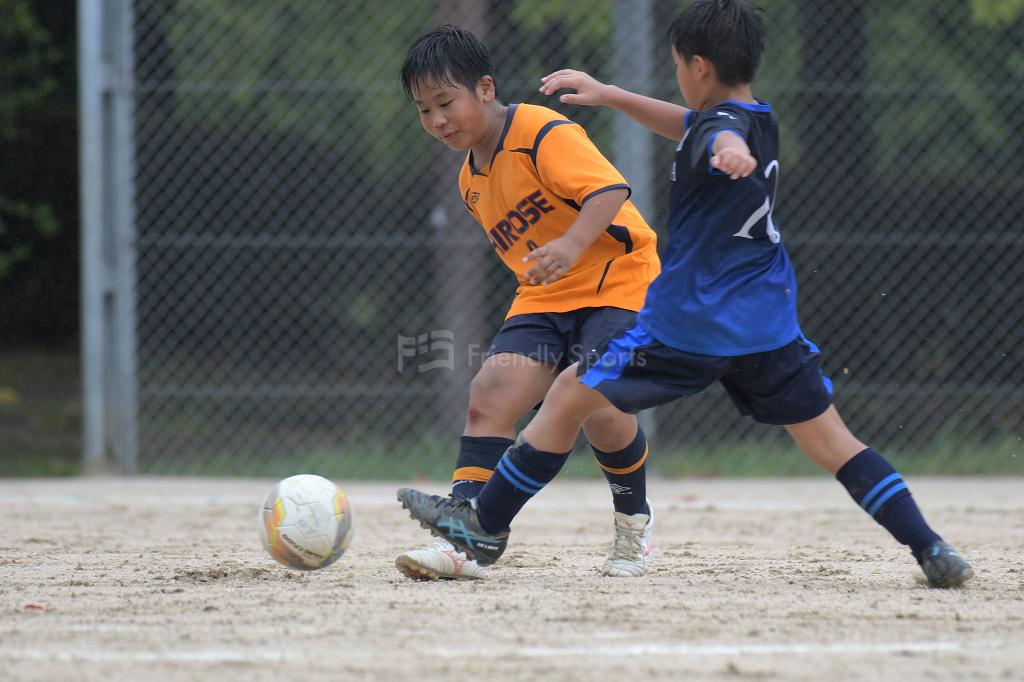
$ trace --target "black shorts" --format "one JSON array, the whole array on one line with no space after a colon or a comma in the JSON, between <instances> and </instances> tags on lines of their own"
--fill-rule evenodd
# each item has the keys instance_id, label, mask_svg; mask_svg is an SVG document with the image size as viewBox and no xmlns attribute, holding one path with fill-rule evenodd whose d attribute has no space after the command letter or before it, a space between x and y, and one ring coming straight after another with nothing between
<instances>
[{"instance_id":1,"label":"black shorts","mask_svg":"<svg viewBox=\"0 0 1024 682\"><path fill-rule=\"evenodd\" d=\"M832 383L821 371L819 349L802 336L778 349L741 356L711 356L688 353L666 346L654 338L641 325L635 324L622 330L595 354L588 356L577 372L581 382L597 390L620 410L631 413L670 402L680 397L699 393L719 380L742 415L751 415L757 422L779 425L796 424L821 415L832 403Z\"/></svg>"},{"instance_id":2,"label":"black shorts","mask_svg":"<svg viewBox=\"0 0 1024 682\"><path fill-rule=\"evenodd\" d=\"M590 307L562 313L532 313L513 316L506 320L496 335L487 353L487 357L499 353L512 353L528 357L556 367L559 371L580 360L588 353L593 354L622 329L630 327L635 323L636 312L613 307Z\"/></svg>"}]
</instances>

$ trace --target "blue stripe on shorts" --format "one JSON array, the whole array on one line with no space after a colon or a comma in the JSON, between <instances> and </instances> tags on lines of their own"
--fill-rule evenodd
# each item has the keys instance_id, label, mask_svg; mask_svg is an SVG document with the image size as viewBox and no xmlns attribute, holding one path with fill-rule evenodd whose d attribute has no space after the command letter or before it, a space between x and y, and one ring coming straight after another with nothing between
<instances>
[{"instance_id":1,"label":"blue stripe on shorts","mask_svg":"<svg viewBox=\"0 0 1024 682\"><path fill-rule=\"evenodd\" d=\"M638 323L621 335L609 342L598 361L593 364L580 378L580 382L589 387L593 388L605 380L614 380L621 376L631 361L635 350L639 347L656 342L646 329Z\"/></svg>"},{"instance_id":2,"label":"blue stripe on shorts","mask_svg":"<svg viewBox=\"0 0 1024 682\"><path fill-rule=\"evenodd\" d=\"M817 345L808 339L801 330L800 338L809 348L812 353L820 354L820 350ZM834 395L834 389L832 379L824 374L823 369L821 372L822 379L827 391L830 396Z\"/></svg>"}]
</instances>

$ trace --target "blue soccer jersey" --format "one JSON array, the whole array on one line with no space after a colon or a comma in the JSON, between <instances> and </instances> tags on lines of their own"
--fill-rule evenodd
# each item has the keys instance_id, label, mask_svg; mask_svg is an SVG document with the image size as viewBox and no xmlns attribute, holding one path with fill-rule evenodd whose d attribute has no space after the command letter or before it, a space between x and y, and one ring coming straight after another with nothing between
<instances>
[{"instance_id":1,"label":"blue soccer jersey","mask_svg":"<svg viewBox=\"0 0 1024 682\"><path fill-rule=\"evenodd\" d=\"M701 112L689 112L686 117L686 133L679 144L673 165L668 244L662 257L662 271L649 288L638 322L662 343L683 351L704 355L738 356L781 348L801 335L796 314L797 287L795 274L772 215L779 180L778 127L770 105L730 101ZM728 129L743 138L759 164L749 177L735 181L710 166L712 145L717 135Z\"/></svg>"}]
</instances>

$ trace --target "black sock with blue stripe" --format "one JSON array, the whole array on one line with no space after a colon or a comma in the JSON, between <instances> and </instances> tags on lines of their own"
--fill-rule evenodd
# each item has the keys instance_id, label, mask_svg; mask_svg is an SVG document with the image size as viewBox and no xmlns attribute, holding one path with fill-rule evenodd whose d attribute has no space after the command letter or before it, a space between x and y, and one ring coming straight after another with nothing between
<instances>
[{"instance_id":1,"label":"black sock with blue stripe","mask_svg":"<svg viewBox=\"0 0 1024 682\"><path fill-rule=\"evenodd\" d=\"M591 445L594 455L608 482L613 498L613 504L616 512L632 515L640 513L650 514L646 502L646 469L645 464L648 454L648 445L642 429L638 427L637 434L631 443L621 450L614 452L604 452Z\"/></svg>"},{"instance_id":2,"label":"black sock with blue stripe","mask_svg":"<svg viewBox=\"0 0 1024 682\"><path fill-rule=\"evenodd\" d=\"M487 436L461 436L457 464L452 476L452 497L475 498L493 474L495 467L505 451L513 444L513 440L505 437Z\"/></svg>"},{"instance_id":3,"label":"black sock with blue stripe","mask_svg":"<svg viewBox=\"0 0 1024 682\"><path fill-rule=\"evenodd\" d=\"M922 551L941 538L928 526L901 476L882 455L873 449L869 448L852 457L837 473L836 477L844 486L855 501L899 542L908 545L919 561Z\"/></svg>"},{"instance_id":4,"label":"black sock with blue stripe","mask_svg":"<svg viewBox=\"0 0 1024 682\"><path fill-rule=\"evenodd\" d=\"M522 439L508 449L498 463L494 474L477 497L477 506L481 525L489 532L500 532L508 528L512 520L529 500L556 476L567 460L570 453L550 453L537 450Z\"/></svg>"}]
</instances>

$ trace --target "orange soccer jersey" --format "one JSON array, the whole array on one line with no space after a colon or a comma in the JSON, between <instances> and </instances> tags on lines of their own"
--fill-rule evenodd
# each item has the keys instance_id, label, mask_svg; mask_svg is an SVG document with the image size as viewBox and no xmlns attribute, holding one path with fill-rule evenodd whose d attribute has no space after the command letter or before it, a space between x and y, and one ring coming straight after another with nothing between
<instances>
[{"instance_id":1,"label":"orange soccer jersey","mask_svg":"<svg viewBox=\"0 0 1024 682\"><path fill-rule=\"evenodd\" d=\"M509 105L505 125L489 168L476 169L468 153L458 181L466 206L487 233L490 242L506 265L517 275L520 285L507 317L527 313L565 312L587 307L611 306L636 311L642 307L649 282L659 273L660 265L656 251L656 236L630 201L626 201L613 221L561 279L548 285L531 285L524 276L534 263L522 261L529 251L565 234L578 216L581 206L590 198L610 189L629 188L624 179L589 139L582 127L546 107L524 104Z\"/></svg>"}]
</instances>

